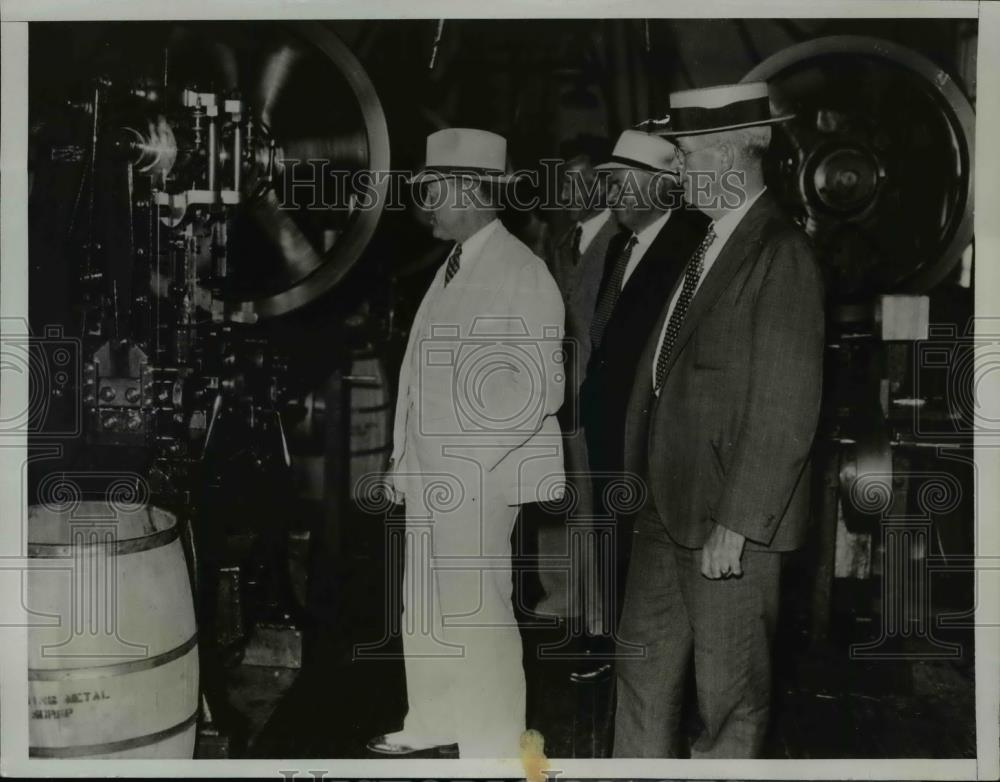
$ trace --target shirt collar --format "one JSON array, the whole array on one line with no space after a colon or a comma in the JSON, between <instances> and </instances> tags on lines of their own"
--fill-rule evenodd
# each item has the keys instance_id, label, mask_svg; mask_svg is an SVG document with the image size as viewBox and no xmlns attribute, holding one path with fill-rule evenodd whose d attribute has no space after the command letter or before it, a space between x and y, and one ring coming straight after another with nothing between
<instances>
[{"instance_id":1,"label":"shirt collar","mask_svg":"<svg viewBox=\"0 0 1000 782\"><path fill-rule=\"evenodd\" d=\"M724 215L713 223L713 227L716 237L714 243L716 243L720 248L734 231L745 215L766 190L766 186L736 209L729 211Z\"/></svg>"},{"instance_id":2,"label":"shirt collar","mask_svg":"<svg viewBox=\"0 0 1000 782\"><path fill-rule=\"evenodd\" d=\"M491 222L482 227L461 243L460 270L474 264L488 240L501 224L499 218L494 218ZM447 257L451 257L455 250L456 244ZM443 264L443 268L448 264Z\"/></svg>"},{"instance_id":3,"label":"shirt collar","mask_svg":"<svg viewBox=\"0 0 1000 782\"><path fill-rule=\"evenodd\" d=\"M653 222L634 235L639 245L647 245L652 243L669 218L671 213L669 209Z\"/></svg>"},{"instance_id":4,"label":"shirt collar","mask_svg":"<svg viewBox=\"0 0 1000 782\"><path fill-rule=\"evenodd\" d=\"M577 222L577 226L583 228L585 231L589 229L597 230L610 218L611 214L610 209L604 209L590 216L583 220Z\"/></svg>"}]
</instances>

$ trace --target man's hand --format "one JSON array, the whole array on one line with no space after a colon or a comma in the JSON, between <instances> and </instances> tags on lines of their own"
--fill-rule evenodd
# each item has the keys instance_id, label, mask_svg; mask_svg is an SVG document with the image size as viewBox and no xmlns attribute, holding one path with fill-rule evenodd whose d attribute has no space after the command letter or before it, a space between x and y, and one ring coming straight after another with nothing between
<instances>
[{"instance_id":1,"label":"man's hand","mask_svg":"<svg viewBox=\"0 0 1000 782\"><path fill-rule=\"evenodd\" d=\"M375 490L382 493L382 498L371 498L375 500L387 498L392 504L399 505L404 504L405 500L404 494L397 486L394 477L394 473L396 465L394 459L390 458L382 479Z\"/></svg>"},{"instance_id":2,"label":"man's hand","mask_svg":"<svg viewBox=\"0 0 1000 782\"><path fill-rule=\"evenodd\" d=\"M716 579L742 576L741 558L745 542L744 536L716 523L702 550L702 575L710 579Z\"/></svg>"}]
</instances>

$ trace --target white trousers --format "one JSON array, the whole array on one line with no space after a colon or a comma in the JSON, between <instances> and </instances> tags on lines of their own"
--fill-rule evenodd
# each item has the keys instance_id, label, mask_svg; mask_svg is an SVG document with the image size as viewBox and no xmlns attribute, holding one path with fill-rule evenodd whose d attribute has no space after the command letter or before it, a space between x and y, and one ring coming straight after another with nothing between
<instances>
[{"instance_id":1,"label":"white trousers","mask_svg":"<svg viewBox=\"0 0 1000 782\"><path fill-rule=\"evenodd\" d=\"M520 739L525 727L525 680L521 637L512 607L511 534L519 508L507 504L500 492L486 481L480 465L461 458L449 460L444 470L435 458L435 472L424 471L413 440L408 440L407 453L397 471L405 473L406 545L403 591L402 633L408 704L403 730L418 737L445 743L457 742L462 758L520 758Z\"/></svg>"}]
</instances>

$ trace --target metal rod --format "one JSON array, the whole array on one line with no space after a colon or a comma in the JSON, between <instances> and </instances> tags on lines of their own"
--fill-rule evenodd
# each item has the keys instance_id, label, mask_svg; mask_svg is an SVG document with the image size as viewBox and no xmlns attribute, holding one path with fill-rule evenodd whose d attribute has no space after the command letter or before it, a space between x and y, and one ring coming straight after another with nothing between
<instances>
[{"instance_id":1,"label":"metal rod","mask_svg":"<svg viewBox=\"0 0 1000 782\"><path fill-rule=\"evenodd\" d=\"M208 176L207 189L214 193L216 190L216 172L218 151L217 132L217 124L215 118L209 119L208 134Z\"/></svg>"},{"instance_id":2,"label":"metal rod","mask_svg":"<svg viewBox=\"0 0 1000 782\"><path fill-rule=\"evenodd\" d=\"M233 161L234 165L233 178L233 190L238 193L241 191L241 179L242 171L241 167L242 159L242 128L241 123L237 122L234 129L233 144Z\"/></svg>"},{"instance_id":3,"label":"metal rod","mask_svg":"<svg viewBox=\"0 0 1000 782\"><path fill-rule=\"evenodd\" d=\"M433 70L436 64L439 46L441 41L445 22L445 19L439 19L437 25L436 34L432 46L432 52L428 67L429 70Z\"/></svg>"},{"instance_id":4,"label":"metal rod","mask_svg":"<svg viewBox=\"0 0 1000 782\"><path fill-rule=\"evenodd\" d=\"M134 174L132 162L126 163L128 190L128 228L129 258L131 262L129 268L129 288L132 293L131 299L127 304L127 316L130 322L130 326L134 326L131 322L133 313L132 304L136 296L135 279L135 257L136 253L134 223L135 218L134 211ZM117 335L118 324L116 320L116 338Z\"/></svg>"},{"instance_id":5,"label":"metal rod","mask_svg":"<svg viewBox=\"0 0 1000 782\"><path fill-rule=\"evenodd\" d=\"M96 167L99 121L100 83L99 80L94 89L91 149L89 164L88 216L87 237L87 251L85 257L85 272L89 273L92 268L93 226Z\"/></svg>"}]
</instances>

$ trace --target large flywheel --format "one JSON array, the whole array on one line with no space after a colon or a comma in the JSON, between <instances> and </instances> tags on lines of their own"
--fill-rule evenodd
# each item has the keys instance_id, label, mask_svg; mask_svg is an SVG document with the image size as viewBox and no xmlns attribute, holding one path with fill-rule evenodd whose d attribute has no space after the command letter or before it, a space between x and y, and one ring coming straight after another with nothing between
<instances>
[{"instance_id":1,"label":"large flywheel","mask_svg":"<svg viewBox=\"0 0 1000 782\"><path fill-rule=\"evenodd\" d=\"M71 97L38 123L47 128L38 138L47 159L46 141L58 150L71 147L83 168L92 167L96 175L82 174L88 193L105 170L124 184L128 165L128 192L117 196L118 220L128 219L127 203L144 201L144 187L153 191L149 201L164 229L178 236L194 223L194 236L205 233L204 247L225 245L226 261L213 269L207 255L196 262L198 285L227 308L252 320L283 315L310 303L333 288L355 264L373 236L385 202L390 164L389 136L384 113L371 81L357 58L332 31L321 23L177 23L134 30L112 26L102 30L97 50L80 72L81 84L67 86ZM225 222L225 236L213 227L211 238L202 225ZM81 149L77 138L96 138L90 149ZM146 228L132 228L136 245Z\"/></svg>"},{"instance_id":2,"label":"large flywheel","mask_svg":"<svg viewBox=\"0 0 1000 782\"><path fill-rule=\"evenodd\" d=\"M973 238L974 113L968 99L947 73L918 53L891 42L864 36L834 36L805 42L780 51L750 71L743 80L768 80L782 106L797 113L772 142L769 182L812 237L828 271L833 294L849 299L878 293L926 291L952 272Z\"/></svg>"}]
</instances>

